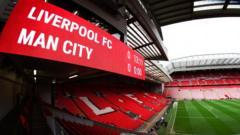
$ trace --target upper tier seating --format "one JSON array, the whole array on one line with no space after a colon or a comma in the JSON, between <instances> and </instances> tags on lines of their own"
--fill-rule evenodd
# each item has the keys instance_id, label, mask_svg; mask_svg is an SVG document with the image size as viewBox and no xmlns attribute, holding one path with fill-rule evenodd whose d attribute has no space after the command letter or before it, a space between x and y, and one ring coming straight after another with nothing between
<instances>
[{"instance_id":1,"label":"upper tier seating","mask_svg":"<svg viewBox=\"0 0 240 135\"><path fill-rule=\"evenodd\" d=\"M194 86L219 85L227 85L232 84L237 85L235 84L240 84L240 74L239 70L228 70L224 71L200 71L192 72L180 73L182 72L172 74L173 81L174 82L166 83L166 87L187 86Z\"/></svg>"}]
</instances>

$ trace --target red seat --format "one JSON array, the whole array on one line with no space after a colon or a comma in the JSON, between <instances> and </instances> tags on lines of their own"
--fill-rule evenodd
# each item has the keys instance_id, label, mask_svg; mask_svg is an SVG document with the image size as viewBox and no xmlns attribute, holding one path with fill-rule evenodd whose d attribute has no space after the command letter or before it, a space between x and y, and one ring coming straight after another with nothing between
<instances>
[{"instance_id":1,"label":"red seat","mask_svg":"<svg viewBox=\"0 0 240 135\"><path fill-rule=\"evenodd\" d=\"M91 125L84 125L79 123L63 120L65 119L57 119L60 124L65 128L70 135L97 135L95 134L102 135L120 135L119 131L115 130L111 128L107 128L102 126L95 125L89 126Z\"/></svg>"},{"instance_id":2,"label":"red seat","mask_svg":"<svg viewBox=\"0 0 240 135\"><path fill-rule=\"evenodd\" d=\"M129 117L129 116L118 110L118 108L112 104L111 104L108 102L102 97L96 96L94 93L87 90L82 91L78 90L74 90L74 92L77 98L73 100L75 100L77 104L84 112L90 119L94 120L115 126L122 128L135 130L143 124L143 121L142 121L138 119L136 120ZM89 106L79 99L79 97L86 97L94 103L94 105L98 107L99 108L103 108L110 107L114 109L114 111L106 114L100 115L96 115Z\"/></svg>"},{"instance_id":3,"label":"red seat","mask_svg":"<svg viewBox=\"0 0 240 135\"><path fill-rule=\"evenodd\" d=\"M70 98L66 97L59 93L60 94L57 94L55 101L57 107L61 109L65 109L69 112L76 116L85 116L81 110L80 112L80 110L74 103Z\"/></svg>"},{"instance_id":4,"label":"red seat","mask_svg":"<svg viewBox=\"0 0 240 135\"><path fill-rule=\"evenodd\" d=\"M104 94L106 99L110 101L112 103L119 107L121 110L121 108L125 110L126 111L130 111L141 116L141 119L146 120L150 119L155 113L154 111L148 110L144 108L138 104L122 95L117 95L114 93L109 91L105 91Z\"/></svg>"}]
</instances>

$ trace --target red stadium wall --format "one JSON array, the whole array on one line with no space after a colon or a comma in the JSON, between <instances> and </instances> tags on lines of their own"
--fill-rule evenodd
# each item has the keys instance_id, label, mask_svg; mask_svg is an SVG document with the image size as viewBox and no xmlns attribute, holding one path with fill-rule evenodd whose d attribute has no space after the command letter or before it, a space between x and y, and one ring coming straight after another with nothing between
<instances>
[{"instance_id":1,"label":"red stadium wall","mask_svg":"<svg viewBox=\"0 0 240 135\"><path fill-rule=\"evenodd\" d=\"M190 72L186 72L176 73L172 75L173 79L173 82L167 83L165 86L165 90L164 95L170 97L177 99L223 99L236 98L240 98L240 72L237 70L222 70L220 71L204 71Z\"/></svg>"}]
</instances>

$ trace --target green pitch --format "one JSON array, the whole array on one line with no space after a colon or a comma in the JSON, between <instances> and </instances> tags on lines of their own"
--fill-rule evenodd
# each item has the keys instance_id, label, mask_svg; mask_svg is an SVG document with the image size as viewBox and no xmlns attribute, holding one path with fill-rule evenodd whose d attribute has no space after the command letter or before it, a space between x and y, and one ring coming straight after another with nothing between
<instances>
[{"instance_id":1,"label":"green pitch","mask_svg":"<svg viewBox=\"0 0 240 135\"><path fill-rule=\"evenodd\" d=\"M164 134L179 135L240 135L240 100L219 100L198 101L195 100L191 101L180 101L176 103L175 107L173 106L172 110L167 119L169 122L168 128L164 130ZM163 130L159 132L163 134ZM174 114L174 110L175 108L175 112Z\"/></svg>"}]
</instances>

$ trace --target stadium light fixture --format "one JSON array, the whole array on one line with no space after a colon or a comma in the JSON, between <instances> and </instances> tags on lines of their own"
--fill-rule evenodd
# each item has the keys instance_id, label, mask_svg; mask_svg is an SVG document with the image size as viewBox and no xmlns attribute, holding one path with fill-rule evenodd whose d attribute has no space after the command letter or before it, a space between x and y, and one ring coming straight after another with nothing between
<instances>
[{"instance_id":1,"label":"stadium light fixture","mask_svg":"<svg viewBox=\"0 0 240 135\"><path fill-rule=\"evenodd\" d=\"M198 7L194 7L194 12L198 11L211 10L218 9L222 9L223 7L223 5L214 5L212 6L208 6Z\"/></svg>"},{"instance_id":2,"label":"stadium light fixture","mask_svg":"<svg viewBox=\"0 0 240 135\"><path fill-rule=\"evenodd\" d=\"M56 84L56 79L53 79L52 82L52 84Z\"/></svg>"},{"instance_id":3,"label":"stadium light fixture","mask_svg":"<svg viewBox=\"0 0 240 135\"><path fill-rule=\"evenodd\" d=\"M78 77L78 75L76 74L71 76L70 76L67 78L72 79Z\"/></svg>"},{"instance_id":4,"label":"stadium light fixture","mask_svg":"<svg viewBox=\"0 0 240 135\"><path fill-rule=\"evenodd\" d=\"M224 4L225 2L225 0L201 0L199 1L194 1L194 7L197 6L205 6L213 4Z\"/></svg>"},{"instance_id":5,"label":"stadium light fixture","mask_svg":"<svg viewBox=\"0 0 240 135\"><path fill-rule=\"evenodd\" d=\"M79 11L78 13L78 10L76 10L72 13L75 15L78 15Z\"/></svg>"},{"instance_id":6,"label":"stadium light fixture","mask_svg":"<svg viewBox=\"0 0 240 135\"><path fill-rule=\"evenodd\" d=\"M33 71L33 75L36 76L37 74L37 70L35 68Z\"/></svg>"}]
</instances>

